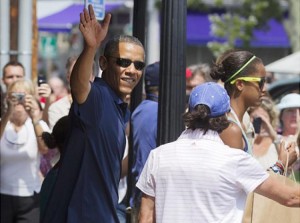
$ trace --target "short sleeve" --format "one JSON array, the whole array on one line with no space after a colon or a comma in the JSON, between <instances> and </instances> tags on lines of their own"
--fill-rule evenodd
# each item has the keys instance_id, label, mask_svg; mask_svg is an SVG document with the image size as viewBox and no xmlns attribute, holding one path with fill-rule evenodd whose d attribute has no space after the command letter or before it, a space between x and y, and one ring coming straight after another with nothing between
<instances>
[{"instance_id":1,"label":"short sleeve","mask_svg":"<svg viewBox=\"0 0 300 223\"><path fill-rule=\"evenodd\" d=\"M249 193L253 191L263 182L269 177L269 175L262 167L258 162L258 161L246 153L242 153L238 161L237 172L236 171L237 177L236 175L237 183L246 193Z\"/></svg>"},{"instance_id":2,"label":"short sleeve","mask_svg":"<svg viewBox=\"0 0 300 223\"><path fill-rule=\"evenodd\" d=\"M156 186L155 177L156 173L157 165L155 162L155 155L154 151L151 151L147 160L142 171L142 172L136 185L142 192L150 196L155 197L155 184Z\"/></svg>"}]
</instances>

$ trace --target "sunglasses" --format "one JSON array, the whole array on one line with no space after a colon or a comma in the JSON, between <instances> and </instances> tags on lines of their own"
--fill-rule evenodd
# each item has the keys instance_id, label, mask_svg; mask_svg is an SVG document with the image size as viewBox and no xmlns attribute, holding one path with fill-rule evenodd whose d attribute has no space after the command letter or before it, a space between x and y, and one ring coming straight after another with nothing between
<instances>
[{"instance_id":1,"label":"sunglasses","mask_svg":"<svg viewBox=\"0 0 300 223\"><path fill-rule=\"evenodd\" d=\"M266 82L266 78L264 77L240 77L238 78L237 78L231 81L230 84L234 84L237 80L242 80L248 82L258 82L260 90L262 90L263 89Z\"/></svg>"},{"instance_id":2,"label":"sunglasses","mask_svg":"<svg viewBox=\"0 0 300 223\"><path fill-rule=\"evenodd\" d=\"M107 56L115 59L116 59L116 64L121 67L125 68L129 67L133 62L135 69L140 71L144 69L145 65L145 63L141 61L133 61L129 59L125 58L120 58L111 56Z\"/></svg>"}]
</instances>

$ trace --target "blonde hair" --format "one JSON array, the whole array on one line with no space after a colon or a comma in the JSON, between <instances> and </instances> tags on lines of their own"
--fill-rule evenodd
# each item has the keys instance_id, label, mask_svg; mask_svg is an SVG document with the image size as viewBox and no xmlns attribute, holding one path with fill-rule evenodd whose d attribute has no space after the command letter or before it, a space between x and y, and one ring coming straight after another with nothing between
<instances>
[{"instance_id":1,"label":"blonde hair","mask_svg":"<svg viewBox=\"0 0 300 223\"><path fill-rule=\"evenodd\" d=\"M13 91L18 91L18 89L23 88L24 88L26 94L30 94L34 96L35 96L35 89L33 84L32 81L28 80L18 80L14 82L8 87L8 91L7 92L9 93Z\"/></svg>"},{"instance_id":2,"label":"blonde hair","mask_svg":"<svg viewBox=\"0 0 300 223\"><path fill-rule=\"evenodd\" d=\"M270 119L270 123L274 129L277 129L278 125L278 110L277 110L275 105L273 101L270 97L266 96L264 98L263 96L261 103L259 107L260 107L265 110L268 114ZM249 113L251 113L258 107L252 107L249 109Z\"/></svg>"}]
</instances>

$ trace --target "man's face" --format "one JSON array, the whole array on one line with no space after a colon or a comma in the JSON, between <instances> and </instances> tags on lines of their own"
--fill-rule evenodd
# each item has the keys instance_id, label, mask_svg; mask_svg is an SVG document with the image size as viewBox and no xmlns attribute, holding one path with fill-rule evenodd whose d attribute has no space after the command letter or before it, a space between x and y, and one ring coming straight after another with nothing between
<instances>
[{"instance_id":1,"label":"man's face","mask_svg":"<svg viewBox=\"0 0 300 223\"><path fill-rule=\"evenodd\" d=\"M5 84L6 88L14 82L18 80L23 79L25 75L24 72L23 68L20 66L16 66L10 65L5 68L2 79L3 79L3 83Z\"/></svg>"},{"instance_id":2,"label":"man's face","mask_svg":"<svg viewBox=\"0 0 300 223\"><path fill-rule=\"evenodd\" d=\"M110 85L120 98L125 100L126 96L130 94L139 81L142 75L142 71L140 62L144 62L144 49L136 44L124 42L120 42L119 45L119 52L114 55L110 55L106 57L107 67L106 65L105 74L103 74L103 79ZM120 62L120 58L136 62L129 64L124 63L124 60Z\"/></svg>"}]
</instances>

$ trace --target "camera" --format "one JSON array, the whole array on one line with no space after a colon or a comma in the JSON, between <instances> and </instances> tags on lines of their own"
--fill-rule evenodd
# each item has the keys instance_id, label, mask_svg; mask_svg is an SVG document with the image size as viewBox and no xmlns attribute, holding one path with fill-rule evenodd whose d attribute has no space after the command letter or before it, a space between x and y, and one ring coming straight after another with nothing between
<instances>
[{"instance_id":1,"label":"camera","mask_svg":"<svg viewBox=\"0 0 300 223\"><path fill-rule=\"evenodd\" d=\"M18 92L14 92L10 95L12 95L12 97L16 99L19 103L23 103L24 102L25 94L26 93Z\"/></svg>"}]
</instances>

